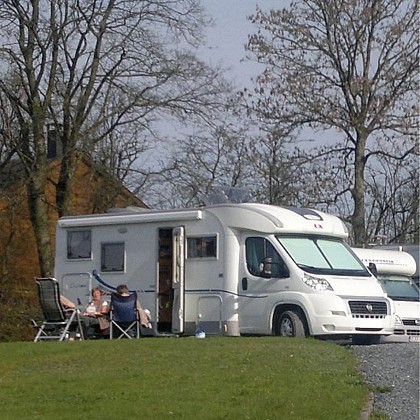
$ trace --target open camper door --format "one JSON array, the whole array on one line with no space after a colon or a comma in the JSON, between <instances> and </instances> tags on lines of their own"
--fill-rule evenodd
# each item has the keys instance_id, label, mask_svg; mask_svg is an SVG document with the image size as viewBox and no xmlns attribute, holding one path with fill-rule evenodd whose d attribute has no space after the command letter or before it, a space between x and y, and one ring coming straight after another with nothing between
<instances>
[{"instance_id":1,"label":"open camper door","mask_svg":"<svg viewBox=\"0 0 420 420\"><path fill-rule=\"evenodd\" d=\"M172 332L179 334L184 332L184 278L185 256L185 231L184 227L175 227L172 232L173 250L173 262L172 281L173 295L172 318Z\"/></svg>"}]
</instances>

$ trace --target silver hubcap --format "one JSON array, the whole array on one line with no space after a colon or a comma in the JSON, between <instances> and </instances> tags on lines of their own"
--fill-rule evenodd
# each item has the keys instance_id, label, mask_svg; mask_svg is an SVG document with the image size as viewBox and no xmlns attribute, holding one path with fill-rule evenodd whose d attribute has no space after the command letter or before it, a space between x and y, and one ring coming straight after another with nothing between
<instances>
[{"instance_id":1,"label":"silver hubcap","mask_svg":"<svg viewBox=\"0 0 420 420\"><path fill-rule=\"evenodd\" d=\"M293 326L291 320L288 318L284 318L281 322L280 328L280 332L281 336L292 337L293 335Z\"/></svg>"}]
</instances>

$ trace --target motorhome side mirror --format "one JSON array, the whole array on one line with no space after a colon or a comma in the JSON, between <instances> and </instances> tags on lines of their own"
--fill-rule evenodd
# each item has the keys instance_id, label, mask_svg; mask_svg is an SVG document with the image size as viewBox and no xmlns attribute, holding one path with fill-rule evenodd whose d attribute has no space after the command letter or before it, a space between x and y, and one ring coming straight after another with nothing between
<instances>
[{"instance_id":1,"label":"motorhome side mirror","mask_svg":"<svg viewBox=\"0 0 420 420\"><path fill-rule=\"evenodd\" d=\"M372 274L372 276L373 274L376 278L378 274L377 268L375 263L370 262L368 266L368 268Z\"/></svg>"},{"instance_id":2,"label":"motorhome side mirror","mask_svg":"<svg viewBox=\"0 0 420 420\"><path fill-rule=\"evenodd\" d=\"M273 266L272 258L270 257L265 257L261 265L261 275L266 278L272 278Z\"/></svg>"}]
</instances>

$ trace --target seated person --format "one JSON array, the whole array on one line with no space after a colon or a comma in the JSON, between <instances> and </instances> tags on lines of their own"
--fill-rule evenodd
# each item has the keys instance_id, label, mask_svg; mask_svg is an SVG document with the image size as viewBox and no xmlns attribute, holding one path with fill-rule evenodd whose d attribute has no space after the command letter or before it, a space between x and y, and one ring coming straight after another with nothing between
<instances>
[{"instance_id":1,"label":"seated person","mask_svg":"<svg viewBox=\"0 0 420 420\"><path fill-rule=\"evenodd\" d=\"M76 308L76 305L71 301L63 295L60 295L60 300L61 304L64 308L65 309L72 309Z\"/></svg>"},{"instance_id":2,"label":"seated person","mask_svg":"<svg viewBox=\"0 0 420 420\"><path fill-rule=\"evenodd\" d=\"M103 299L101 290L97 286L91 290L92 299L89 303L82 317L82 321L84 332L85 339L93 335L98 328L102 334L108 330L109 326L108 314L109 310L109 306L107 301Z\"/></svg>"},{"instance_id":3,"label":"seated person","mask_svg":"<svg viewBox=\"0 0 420 420\"><path fill-rule=\"evenodd\" d=\"M63 307L65 310L70 309L76 309L76 304L67 298L63 295L60 295L60 302ZM69 340L72 341L75 339L76 335L76 327L75 323L72 323L71 327L70 325L69 331L70 335ZM67 317L69 317L69 314L66 314Z\"/></svg>"},{"instance_id":4,"label":"seated person","mask_svg":"<svg viewBox=\"0 0 420 420\"><path fill-rule=\"evenodd\" d=\"M142 309L142 308L138 300L137 300L136 304L136 308L139 314L140 319L140 323L143 327L148 328L150 328L150 315ZM117 287L117 293L122 296L130 296L130 293L128 288L127 285L122 284Z\"/></svg>"}]
</instances>

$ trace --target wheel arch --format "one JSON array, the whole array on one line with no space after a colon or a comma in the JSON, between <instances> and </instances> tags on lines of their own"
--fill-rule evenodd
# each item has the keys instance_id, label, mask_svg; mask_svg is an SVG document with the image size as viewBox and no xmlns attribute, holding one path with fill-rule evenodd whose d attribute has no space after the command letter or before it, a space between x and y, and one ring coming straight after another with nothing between
<instances>
[{"instance_id":1,"label":"wheel arch","mask_svg":"<svg viewBox=\"0 0 420 420\"><path fill-rule=\"evenodd\" d=\"M292 303L282 303L284 304L279 304L275 306L272 316L271 321L271 330L273 335L276 335L274 330L279 319L283 313L287 311L291 311L295 312L299 315L303 322L306 336L310 336L311 334L310 324L307 316L304 310L300 305Z\"/></svg>"}]
</instances>

